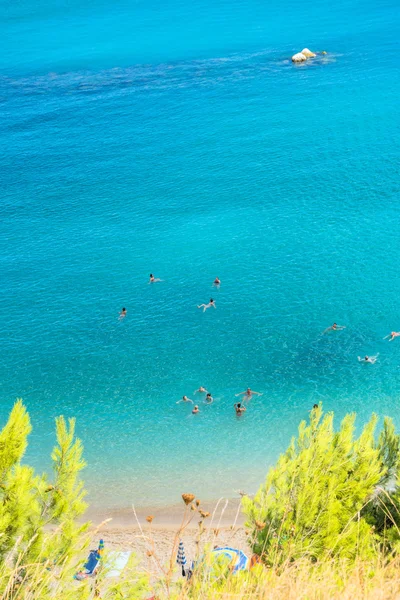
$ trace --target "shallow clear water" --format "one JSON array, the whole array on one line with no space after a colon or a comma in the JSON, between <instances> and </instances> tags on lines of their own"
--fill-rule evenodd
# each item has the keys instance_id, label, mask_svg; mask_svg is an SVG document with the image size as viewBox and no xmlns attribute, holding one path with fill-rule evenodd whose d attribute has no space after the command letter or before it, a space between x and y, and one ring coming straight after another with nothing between
<instances>
[{"instance_id":1,"label":"shallow clear water","mask_svg":"<svg viewBox=\"0 0 400 600\"><path fill-rule=\"evenodd\" d=\"M400 343L381 340L390 330L399 329L399 145L397 37L399 18L397 3L350 3L268 7L254 0L246 3L119 3L102 2L95 9L80 3L25 3L0 6L1 195L0 206L0 397L0 416L3 423L16 397L25 399L34 425L27 458L39 468L48 466L56 415L75 416L88 463L85 477L93 504L113 506L175 502L185 490L210 498L233 494L233 489L255 490L315 401L341 416L354 409L363 421L373 412L392 415L400 426ZM207 387L217 399L193 418L189 406L174 403L185 393L191 397L199 384ZM246 415L238 420L233 413L234 394L250 386L264 395L250 401ZM305 45L329 54L297 68L287 58ZM381 353L374 366L358 364L357 355ZM195 306L213 296L218 307L203 314ZM334 320L348 329L320 336ZM165 281L148 286L150 271ZM127 306L128 318L118 321L120 307ZM211 288L216 275L223 281L219 291Z\"/></svg>"}]
</instances>

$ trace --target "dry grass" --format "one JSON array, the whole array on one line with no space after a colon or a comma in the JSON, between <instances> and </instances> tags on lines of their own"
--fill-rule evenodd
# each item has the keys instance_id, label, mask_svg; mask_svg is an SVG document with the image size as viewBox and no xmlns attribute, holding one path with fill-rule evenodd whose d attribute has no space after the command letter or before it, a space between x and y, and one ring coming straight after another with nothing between
<instances>
[{"instance_id":1,"label":"dry grass","mask_svg":"<svg viewBox=\"0 0 400 600\"><path fill-rule=\"evenodd\" d=\"M240 576L231 576L223 582L195 581L182 590L174 599L179 600L237 600L241 599L256 600L390 600L400 600L400 562L397 560L385 566L377 564L361 564L355 565L351 568L345 564L336 564L332 563L313 565L308 563L294 564L285 568L279 573L273 570L267 570L263 567L256 567L252 573L244 573Z\"/></svg>"},{"instance_id":2,"label":"dry grass","mask_svg":"<svg viewBox=\"0 0 400 600\"><path fill-rule=\"evenodd\" d=\"M87 539L78 543L73 552L56 565L48 560L43 560L34 565L24 564L24 551L17 545L6 561L0 565L0 600L91 600L96 597L105 600L142 600L153 597L159 600L354 600L400 600L400 558L385 562L378 558L374 561L350 563L345 561L327 559L314 564L306 560L271 568L258 564L252 570L231 574L228 568L211 568L210 550L217 544L236 545L238 529L233 522L231 529L221 528L220 523L227 504L221 501L211 515L202 509L200 504L189 493L183 500L183 516L181 525L170 540L168 557L158 545L151 514L147 519L146 530L142 529L137 520L138 532L136 538L147 555L147 568L130 563L119 580L105 579L104 572L84 582L73 581L73 574L83 565L82 560L87 554L87 549L96 545L100 533L97 529L92 535L94 543ZM180 568L175 564L178 541L186 536L193 538L196 554L190 558L199 559L198 566L189 582L180 576ZM195 531L187 529L195 525Z\"/></svg>"}]
</instances>

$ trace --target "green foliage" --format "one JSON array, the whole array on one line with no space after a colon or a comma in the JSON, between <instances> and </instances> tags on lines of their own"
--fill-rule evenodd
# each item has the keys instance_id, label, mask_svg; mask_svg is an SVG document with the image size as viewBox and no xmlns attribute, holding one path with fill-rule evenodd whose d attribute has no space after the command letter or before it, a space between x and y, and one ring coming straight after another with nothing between
<instances>
[{"instance_id":1,"label":"green foliage","mask_svg":"<svg viewBox=\"0 0 400 600\"><path fill-rule=\"evenodd\" d=\"M356 439L354 434L355 414L349 414L343 419L338 432L334 432L332 412L324 416L321 407L312 411L309 424L301 422L297 439L293 439L287 451L280 457L276 466L270 470L265 483L259 490L254 499L244 498L243 504L248 520L247 525L252 528L252 544L254 552L262 556L267 563L275 564L307 557L313 560L331 557L350 559L374 557L382 542L381 535L395 524L393 509L397 500L396 492L389 496L388 490L383 487L393 480L399 468L399 439L390 420L386 418L378 441L374 438L378 418L374 415ZM396 536L392 530L391 536L394 543ZM382 502L383 494L389 502Z\"/></svg>"},{"instance_id":2,"label":"green foliage","mask_svg":"<svg viewBox=\"0 0 400 600\"><path fill-rule=\"evenodd\" d=\"M84 468L86 463L82 458L83 448L81 441L75 438L75 419L69 419L68 424L61 415L56 421L57 446L53 450L52 457L55 476L54 484L48 487L46 493L48 497L47 503L49 521L59 523L57 543L59 552L67 552L75 539L87 526L77 526L76 518L83 514L86 509L86 504L83 499L85 495L83 484L79 477L80 471ZM51 542L55 539L53 535Z\"/></svg>"},{"instance_id":3,"label":"green foliage","mask_svg":"<svg viewBox=\"0 0 400 600\"><path fill-rule=\"evenodd\" d=\"M27 444L27 437L31 430L30 420L22 401L18 400L12 410L7 423L0 433L0 560L8 556L17 540L22 543L27 559L34 560L44 554L64 553L75 540L80 530L75 524L75 519L84 512L86 506L83 500L83 484L78 477L85 464L82 459L82 443L74 437L74 421L71 419L68 426L62 416L56 420L57 444L52 454L55 476L53 484L49 484L45 475L37 476L32 468L21 464ZM53 523L57 528L58 536L44 536L44 527Z\"/></svg>"},{"instance_id":4,"label":"green foliage","mask_svg":"<svg viewBox=\"0 0 400 600\"><path fill-rule=\"evenodd\" d=\"M382 464L385 466L385 472L379 484L379 485L383 487L391 483L394 484L400 465L400 436L396 434L394 425L392 419L385 417L383 423L383 427L378 440L378 447Z\"/></svg>"},{"instance_id":5,"label":"green foliage","mask_svg":"<svg viewBox=\"0 0 400 600\"><path fill-rule=\"evenodd\" d=\"M45 600L49 599L76 600L91 600L97 587L102 587L102 598L112 600L120 598L141 599L147 589L147 576L136 572L132 566L128 569L129 581L123 580L116 582L103 581L104 575L82 582L74 581L73 576L82 565L82 560L86 557L88 541L81 536L87 525L78 525L76 519L84 513L86 506L84 500L85 492L79 475L85 466L82 442L75 437L75 420L71 419L67 422L62 416L56 419L56 434L57 442L52 453L54 477L50 482L46 475L36 475L31 467L21 464L27 444L27 437L31 430L30 420L22 401L18 400L11 412L8 422L0 433L0 597L6 600Z\"/></svg>"},{"instance_id":6,"label":"green foliage","mask_svg":"<svg viewBox=\"0 0 400 600\"><path fill-rule=\"evenodd\" d=\"M21 399L18 399L11 412L8 422L0 433L0 482L2 484L10 469L16 464L20 462L25 452L27 444L27 437L31 430L31 426L29 416L23 404Z\"/></svg>"},{"instance_id":7,"label":"green foliage","mask_svg":"<svg viewBox=\"0 0 400 600\"><path fill-rule=\"evenodd\" d=\"M69 419L68 426L63 416L56 419L56 429L58 445L54 449L52 455L54 466L55 475L54 492L52 498L52 502L53 518L67 517L73 519L82 514L86 510L86 505L83 501L85 494L83 488L83 484L79 479L79 473L86 465L85 461L82 459L83 449L82 443L79 439L75 439L75 419Z\"/></svg>"}]
</instances>

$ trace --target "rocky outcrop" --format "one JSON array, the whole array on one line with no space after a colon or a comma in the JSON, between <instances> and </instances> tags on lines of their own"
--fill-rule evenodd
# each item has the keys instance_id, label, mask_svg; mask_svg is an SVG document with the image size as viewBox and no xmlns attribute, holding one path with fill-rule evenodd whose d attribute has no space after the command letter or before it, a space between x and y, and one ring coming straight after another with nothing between
<instances>
[{"instance_id":1,"label":"rocky outcrop","mask_svg":"<svg viewBox=\"0 0 400 600\"><path fill-rule=\"evenodd\" d=\"M292 62L296 62L295 63L299 62L303 62L307 60L307 58L304 54L299 52L299 53L296 54L292 56Z\"/></svg>"},{"instance_id":2,"label":"rocky outcrop","mask_svg":"<svg viewBox=\"0 0 400 600\"><path fill-rule=\"evenodd\" d=\"M304 48L301 52L306 58L311 58L316 56L316 54L315 53L310 51L308 48Z\"/></svg>"}]
</instances>

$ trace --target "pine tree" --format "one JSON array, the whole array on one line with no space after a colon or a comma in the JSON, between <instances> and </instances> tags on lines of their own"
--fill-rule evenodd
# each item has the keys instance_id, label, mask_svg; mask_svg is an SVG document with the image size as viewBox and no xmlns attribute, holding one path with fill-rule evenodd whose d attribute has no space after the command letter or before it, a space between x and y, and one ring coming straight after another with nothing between
<instances>
[{"instance_id":1,"label":"pine tree","mask_svg":"<svg viewBox=\"0 0 400 600\"><path fill-rule=\"evenodd\" d=\"M254 499L243 498L244 510L248 517L248 524L253 530L253 550L268 562L277 563L302 557L308 557L314 560L325 557L334 556L350 559L371 557L377 552L379 539L375 527L375 519L365 508L372 504L378 485L384 485L398 466L396 451L398 440L390 421L386 420L378 443L374 436L378 417L373 416L358 438L354 438L355 414L349 414L343 420L338 432L334 432L332 412L323 417L321 407L312 412L309 424L301 422L297 439L293 439L289 447L268 474L265 484L261 486Z\"/></svg>"},{"instance_id":2,"label":"pine tree","mask_svg":"<svg viewBox=\"0 0 400 600\"><path fill-rule=\"evenodd\" d=\"M70 419L68 425L63 417L56 419L57 444L52 455L55 477L51 484L45 475L36 475L31 467L21 464L27 445L27 439L31 429L29 417L22 401L18 399L11 412L7 423L0 433L0 561L12 550L17 538L26 550L26 558L30 560L51 555L60 555L68 550L84 527L76 525L76 520L85 510L83 485L79 477L85 463L82 458L83 448L80 440L75 438L75 421ZM44 527L50 524L57 526L57 535L44 535Z\"/></svg>"},{"instance_id":3,"label":"pine tree","mask_svg":"<svg viewBox=\"0 0 400 600\"><path fill-rule=\"evenodd\" d=\"M38 500L34 491L35 479L33 469L26 466L21 466L20 462L26 449L28 435L31 430L30 420L22 401L18 400L12 410L8 422L0 433L0 561L13 546L17 537L26 541L30 534L30 518L38 513Z\"/></svg>"}]
</instances>

